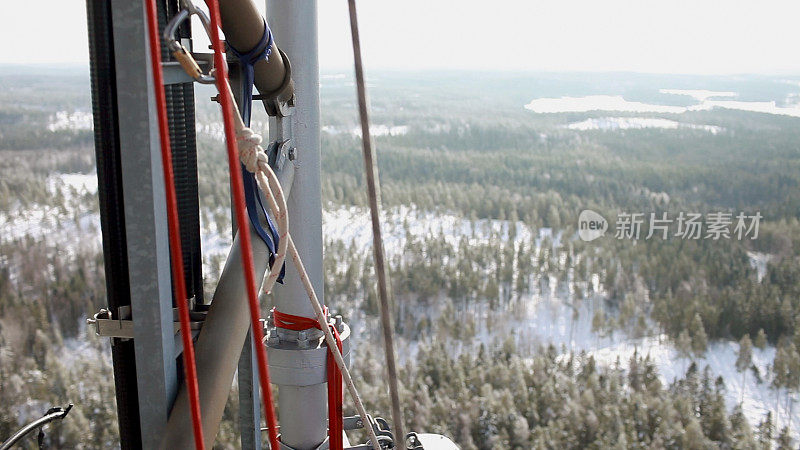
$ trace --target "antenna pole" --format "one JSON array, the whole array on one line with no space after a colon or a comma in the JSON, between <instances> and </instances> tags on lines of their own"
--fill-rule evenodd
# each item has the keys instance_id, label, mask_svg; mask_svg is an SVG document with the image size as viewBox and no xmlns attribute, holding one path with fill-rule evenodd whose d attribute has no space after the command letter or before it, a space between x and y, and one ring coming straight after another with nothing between
<instances>
[{"instance_id":1,"label":"antenna pole","mask_svg":"<svg viewBox=\"0 0 800 450\"><path fill-rule=\"evenodd\" d=\"M292 114L282 120L289 121L295 153L295 175L287 203L291 233L314 288L323 304L322 235L322 212L320 169L320 130L318 42L317 27L317 0L266 0L267 18L276 40L287 54L292 65L292 76L295 84L296 106ZM282 443L296 449L312 449L325 441L327 434L327 392L325 383L305 386L283 385L276 379L279 389L279 406ZM296 269L290 264L286 265L285 285L276 285L273 290L276 308L281 312L311 318L316 317ZM270 135L277 129L276 119L270 118Z\"/></svg>"}]
</instances>

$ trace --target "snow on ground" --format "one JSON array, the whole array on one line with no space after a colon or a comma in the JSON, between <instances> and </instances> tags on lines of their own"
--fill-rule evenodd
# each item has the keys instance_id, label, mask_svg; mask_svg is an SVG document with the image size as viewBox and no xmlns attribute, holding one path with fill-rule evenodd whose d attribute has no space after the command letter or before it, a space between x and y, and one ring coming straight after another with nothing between
<instances>
[{"instance_id":1,"label":"snow on ground","mask_svg":"<svg viewBox=\"0 0 800 450\"><path fill-rule=\"evenodd\" d=\"M777 420L778 431L789 422L786 393L770 388L770 369L775 353L775 347L769 346L763 350L753 348L753 361L763 380L760 384L751 369L744 375L736 370L735 364L739 347L738 343L730 341L716 341L709 344L707 351L703 357L693 359L701 372L707 365L714 377L721 376L725 383L725 399L730 410L742 400L742 409L751 425L755 426L762 420L770 409ZM624 339L610 345L600 346L587 351L600 363L613 366L618 359L624 367L636 351L642 356L649 355L657 368L662 382L669 383L683 376L691 362L689 358L682 357L665 335L638 339ZM792 432L795 437L800 436L800 413L792 409ZM781 407L776 406L779 398Z\"/></svg>"},{"instance_id":2,"label":"snow on ground","mask_svg":"<svg viewBox=\"0 0 800 450\"><path fill-rule=\"evenodd\" d=\"M684 376L692 360L681 355L665 335L632 338L620 331L604 335L592 332L592 318L596 310L602 307L602 297L598 295L581 301L570 303L562 289L557 290L555 295L548 285L556 280L543 280L531 295L523 297L524 312L508 319L506 323L498 323L496 316L489 320L488 308L478 307L475 311L481 319L477 335L477 341L489 344L498 334L492 330L515 330L519 348L524 352L534 351L538 345L553 344L567 354L571 351L577 353L584 351L599 363L608 366L615 366L618 361L622 368L626 368L630 359L636 351L642 357L649 356L657 368L661 380L665 385ZM772 411L778 430L788 423L791 410L791 430L795 438L800 437L800 408L787 407L787 397L785 391L779 392L769 387L772 379L770 368L775 355L775 347L769 346L762 350L753 347L753 361L763 381L759 382L752 371L748 370L745 376L737 370L735 364L738 354L739 343L731 341L711 341L704 356L693 358L700 372L708 366L713 377L721 376L725 384L725 401L731 411L742 400L742 409L751 425L756 427L768 411ZM485 325L487 321L494 325L490 328ZM578 311L578 316L573 315L574 310Z\"/></svg>"},{"instance_id":3,"label":"snow on ground","mask_svg":"<svg viewBox=\"0 0 800 450\"><path fill-rule=\"evenodd\" d=\"M482 219L475 221L474 226L470 220L456 215L422 211L414 207L400 206L383 212L381 218L384 246L389 257L402 253L406 240L406 226L411 235L418 238L443 236L448 244L457 246L463 238L471 245L485 244L493 234L504 242L509 239L510 225L508 221ZM357 251L362 253L370 250L372 243L372 233L369 209L354 207L341 207L329 205L324 211L322 219L323 234L325 241L341 241L346 245L354 245ZM202 246L206 270L211 268L209 260L216 256L227 255L231 244L229 230L217 230L211 214L206 213L201 216ZM516 242L530 241L533 232L521 221L516 223ZM548 228L542 228L536 240L538 246L545 237L558 246L561 238L560 233L554 233Z\"/></svg>"},{"instance_id":4,"label":"snow on ground","mask_svg":"<svg viewBox=\"0 0 800 450\"><path fill-rule=\"evenodd\" d=\"M86 194L93 195L97 194L98 185L98 181L96 173L83 174L81 173L60 173L49 176L46 180L47 191L53 194L60 193L69 199L75 198L76 195L84 195Z\"/></svg>"},{"instance_id":5,"label":"snow on ground","mask_svg":"<svg viewBox=\"0 0 800 450\"><path fill-rule=\"evenodd\" d=\"M580 97L538 98L525 105L525 109L538 113L588 112L593 111L613 111L643 113L669 113L680 114L689 111L700 111L721 108L788 116L800 117L800 105L780 106L774 101L748 101L726 100L713 100L713 98L735 96L737 93L696 90L683 90L661 89L662 93L691 96L700 102L686 107L681 106L661 105L629 101L618 95L595 95Z\"/></svg>"},{"instance_id":6,"label":"snow on ground","mask_svg":"<svg viewBox=\"0 0 800 450\"><path fill-rule=\"evenodd\" d=\"M597 299L583 301L577 305L579 316L572 322L572 306L559 297L551 296L545 291L543 295L531 295L526 314L513 325L523 339L536 343L551 343L567 351L586 352L594 357L598 363L610 366L620 363L624 369L635 352L644 357L649 355L658 370L661 381L667 384L684 375L692 360L682 356L665 335L631 338L622 332L604 336L593 332L591 323L595 309L599 307ZM772 345L762 350L753 348L753 362L763 380L760 384L751 370L744 376L736 370L735 364L738 354L739 343L728 341L713 341L709 345L705 356L694 359L701 373L707 365L713 377L721 376L725 383L725 400L731 411L741 400L744 413L752 426L757 425L768 411L772 411L779 430L789 422L785 392L778 392L770 387L771 378L770 369L776 350ZM794 408L791 416L792 430L795 437L800 436L800 408ZM780 398L780 408L776 407L776 398Z\"/></svg>"},{"instance_id":7,"label":"snow on ground","mask_svg":"<svg viewBox=\"0 0 800 450\"><path fill-rule=\"evenodd\" d=\"M457 246L463 237L471 245L484 244L489 242L489 236L494 234L504 241L509 238L509 222L497 220L476 220L474 228L471 221L460 216L423 211L413 207L402 206L385 211L381 216L384 246L389 257L402 253L406 240L406 225L411 235L419 238L443 236L449 245ZM372 243L372 233L369 209L354 207L341 207L329 205L324 211L322 219L323 235L326 241L341 241L346 245L354 245L357 251L362 253L370 250ZM210 261L214 256L227 255L231 244L229 230L217 230L210 214L203 214L201 219L202 239L202 247L206 270L212 267ZM523 222L516 222L516 242L531 240L531 232ZM560 234L554 236L550 229L541 229L537 242L546 236L558 245Z\"/></svg>"},{"instance_id":8,"label":"snow on ground","mask_svg":"<svg viewBox=\"0 0 800 450\"><path fill-rule=\"evenodd\" d=\"M618 117L603 117L601 118L591 118L577 122L573 122L565 126L567 129L584 131L597 130L616 130L639 129L651 128L672 129L676 129L680 128L701 130L716 134L724 130L721 127L709 125L699 125L687 123L683 123L672 120L660 118Z\"/></svg>"},{"instance_id":9,"label":"snow on ground","mask_svg":"<svg viewBox=\"0 0 800 450\"><path fill-rule=\"evenodd\" d=\"M58 244L61 250L74 253L79 246L89 244L100 248L101 240L98 214L89 212L89 208L82 199L86 195L97 195L97 174L65 174L57 173L49 176L45 181L47 191L55 200L50 204L33 204L23 208L12 208L8 211L0 211L0 242L6 242L27 236L35 238L42 238L49 243Z\"/></svg>"},{"instance_id":10,"label":"snow on ground","mask_svg":"<svg viewBox=\"0 0 800 450\"><path fill-rule=\"evenodd\" d=\"M382 212L381 218L384 246L389 257L402 252L406 239L406 225L410 234L417 237L436 237L443 235L448 244L456 247L464 237L470 245L488 242L488 236L496 232L504 242L509 236L509 221L477 219L474 230L471 221L456 215L422 211L414 207L402 206ZM323 211L323 233L326 240L340 240L346 244L353 243L360 253L370 248L372 244L372 232L369 212L366 208L350 207L330 208ZM531 239L531 232L522 221L516 223L516 243Z\"/></svg>"},{"instance_id":11,"label":"snow on ground","mask_svg":"<svg viewBox=\"0 0 800 450\"><path fill-rule=\"evenodd\" d=\"M53 132L63 130L70 130L74 131L83 130L93 130L93 116L91 112L85 112L77 111L73 112L65 111L58 111L56 114L50 117L50 122L47 127L49 131Z\"/></svg>"},{"instance_id":12,"label":"snow on ground","mask_svg":"<svg viewBox=\"0 0 800 450\"><path fill-rule=\"evenodd\" d=\"M726 100L709 100L703 102L701 106L696 109L706 109L721 108L763 113L778 115L782 115L794 117L800 117L800 106L778 107L775 101L753 102Z\"/></svg>"},{"instance_id":13,"label":"snow on ground","mask_svg":"<svg viewBox=\"0 0 800 450\"><path fill-rule=\"evenodd\" d=\"M214 219L214 214L223 215L229 215L230 211L220 208L214 213L207 211L201 211L200 218L201 242L201 252L203 260L203 270L204 276L211 274L220 275L224 266L225 261L232 244L232 238L230 229L225 229L221 230L216 227L218 225Z\"/></svg>"},{"instance_id":14,"label":"snow on ground","mask_svg":"<svg viewBox=\"0 0 800 450\"><path fill-rule=\"evenodd\" d=\"M205 136L220 142L224 142L225 138L225 134L224 127L220 119L219 121L203 122L198 121L196 124L196 131L199 136ZM252 120L250 126L251 129L265 137L268 136L268 131L269 127L268 122L257 120Z\"/></svg>"},{"instance_id":15,"label":"snow on ground","mask_svg":"<svg viewBox=\"0 0 800 450\"><path fill-rule=\"evenodd\" d=\"M615 364L618 359L624 366L635 351L652 358L663 381L667 383L684 374L689 363L664 336L630 338L619 332L605 337L593 332L591 322L595 310L602 307L602 297L598 294L587 300L569 303L564 289L559 289L555 278L547 277L534 282L533 292L518 299L514 314L506 314L505 323L498 323L486 304L479 302L461 314L475 314L478 319L477 342L489 343L510 329L515 330L522 351L534 349L538 345L551 343L567 351L586 351L603 364ZM23 211L0 212L0 242L28 235L44 238L68 250L89 241L100 247L99 219L97 214L75 209L82 195L97 193L97 182L95 174L55 174L46 179L48 192L65 197L66 210L44 205L35 205ZM734 368L739 344L732 342L712 342L704 357L696 360L701 371L707 364L714 376L722 376L726 386L726 401L731 408L738 403L743 392L743 409L752 425L756 425L768 410L772 410L780 428L788 422L786 396L769 388L769 368L775 353L774 346L763 350L754 349L754 362L765 382L759 384L752 372L748 372L743 385L741 374ZM479 220L474 223L460 216L423 211L413 207L401 206L384 212L382 216L386 249L389 256L401 252L406 240L406 227L413 236L444 237L451 245L457 245L463 237L472 245L488 242L491 233L506 241L511 227L508 221L492 220ZM330 205L323 215L323 232L326 240L341 240L347 244L353 243L360 252L369 250L372 239L368 209L352 207L334 207ZM204 256L224 256L228 252L231 240L227 230L217 230L211 214L205 212L202 238ZM530 240L534 235L537 248L547 238L557 247L562 236L549 229L531 230L519 221L516 225L516 241ZM69 342L66 351L78 355L91 350L79 342ZM800 408L792 416L792 432L800 437ZM598 275L592 275L592 292L603 294ZM764 263L762 255L749 255L756 263ZM780 399L780 408L776 408L776 399ZM759 276L763 276L759 265Z\"/></svg>"},{"instance_id":16,"label":"snow on ground","mask_svg":"<svg viewBox=\"0 0 800 450\"><path fill-rule=\"evenodd\" d=\"M405 125L381 124L372 124L370 127L371 134L376 137L383 136L398 136L407 134L409 131L409 126ZM197 127L197 131L199 135L204 135L218 141L224 141L224 128L221 122L216 121L212 122L198 122ZM361 136L361 127L351 127L324 125L320 131L332 135L340 135L345 134L358 137ZM263 121L253 120L251 128L263 136L268 136L268 123Z\"/></svg>"},{"instance_id":17,"label":"snow on ground","mask_svg":"<svg viewBox=\"0 0 800 450\"><path fill-rule=\"evenodd\" d=\"M536 113L584 112L597 110L610 111L670 113L682 113L686 111L686 107L650 104L625 100L621 95L592 95L581 97L541 98L533 100L524 107Z\"/></svg>"},{"instance_id":18,"label":"snow on ground","mask_svg":"<svg viewBox=\"0 0 800 450\"><path fill-rule=\"evenodd\" d=\"M702 102L714 97L737 97L737 92L723 91L699 90L669 89L659 89L659 92L664 94L681 95L689 96L701 102Z\"/></svg>"},{"instance_id":19,"label":"snow on ground","mask_svg":"<svg viewBox=\"0 0 800 450\"><path fill-rule=\"evenodd\" d=\"M325 80L344 79L348 76L347 75L343 73L337 73L333 74L324 74L320 75L320 79Z\"/></svg>"},{"instance_id":20,"label":"snow on ground","mask_svg":"<svg viewBox=\"0 0 800 450\"><path fill-rule=\"evenodd\" d=\"M370 132L374 137L381 136L396 136L408 134L409 127L405 125L372 124L370 127ZM322 132L333 135L344 134L348 134L360 137L362 132L361 127L346 128L327 125L322 127Z\"/></svg>"},{"instance_id":21,"label":"snow on ground","mask_svg":"<svg viewBox=\"0 0 800 450\"><path fill-rule=\"evenodd\" d=\"M760 282L766 274L767 265L772 259L773 255L768 254L760 252L748 251L747 254L749 258L749 262L752 268L756 269L758 281Z\"/></svg>"}]
</instances>

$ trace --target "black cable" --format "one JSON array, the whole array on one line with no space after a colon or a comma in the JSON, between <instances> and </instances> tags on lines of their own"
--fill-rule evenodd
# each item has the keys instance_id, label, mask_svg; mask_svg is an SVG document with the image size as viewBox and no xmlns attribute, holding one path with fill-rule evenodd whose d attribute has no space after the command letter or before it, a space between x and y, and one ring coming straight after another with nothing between
<instances>
[{"instance_id":1,"label":"black cable","mask_svg":"<svg viewBox=\"0 0 800 450\"><path fill-rule=\"evenodd\" d=\"M43 442L44 436L41 430L42 427L54 421L63 419L69 412L72 408L74 404L69 404L66 408L58 407L52 408L42 417L26 425L0 445L0 450L9 450L13 445L22 440L25 436L38 429L40 432L38 438L40 449Z\"/></svg>"},{"instance_id":2,"label":"black cable","mask_svg":"<svg viewBox=\"0 0 800 450\"><path fill-rule=\"evenodd\" d=\"M116 314L120 307L130 305L130 284L128 268L126 231L125 227L121 161L119 138L115 55L111 5L109 0L86 0L87 12L93 117L101 227L103 238L103 247L107 300L108 308ZM121 446L123 450L141 448L141 440L137 381L133 340L112 339L112 351L118 420Z\"/></svg>"}]
</instances>

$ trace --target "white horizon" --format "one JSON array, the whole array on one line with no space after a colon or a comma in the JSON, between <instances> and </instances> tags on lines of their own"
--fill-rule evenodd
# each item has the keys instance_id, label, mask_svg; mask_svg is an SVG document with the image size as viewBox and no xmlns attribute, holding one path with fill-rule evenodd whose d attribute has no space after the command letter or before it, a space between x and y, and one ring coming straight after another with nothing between
<instances>
[{"instance_id":1,"label":"white horizon","mask_svg":"<svg viewBox=\"0 0 800 450\"><path fill-rule=\"evenodd\" d=\"M474 0L408 0L404 3L365 1L358 3L365 62L369 70L528 72L625 72L663 74L728 75L748 74L777 75L800 75L800 58L792 56L800 39L800 29L792 21L800 15L800 2L777 0L754 2L709 0L662 2L631 0L611 0L603 2L584 0L546 1L496 0L491 3ZM84 0L41 0L37 2L15 2L4 7L7 17L17 18L0 29L0 38L5 42L21 42L18 46L6 46L0 56L0 63L42 66L62 64L88 66L88 51ZM319 5L320 68L322 72L348 71L353 68L346 0L320 0Z\"/></svg>"}]
</instances>

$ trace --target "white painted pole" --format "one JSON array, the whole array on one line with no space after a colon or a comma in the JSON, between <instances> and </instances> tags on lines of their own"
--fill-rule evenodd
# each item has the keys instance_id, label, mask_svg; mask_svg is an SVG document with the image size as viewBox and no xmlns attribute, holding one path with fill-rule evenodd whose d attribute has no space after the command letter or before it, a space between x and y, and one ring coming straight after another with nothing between
<instances>
[{"instance_id":1,"label":"white painted pole","mask_svg":"<svg viewBox=\"0 0 800 450\"><path fill-rule=\"evenodd\" d=\"M293 115L288 118L291 122L292 137L296 151L296 170L291 192L287 202L290 230L313 286L320 297L323 292L321 187L320 180L320 132L317 0L266 0L266 15L276 40L288 56L291 63L296 96L296 106ZM327 433L327 393L325 384L311 386L279 386L279 406L282 443L299 450L315 448L325 440ZM285 284L274 288L275 307L282 312L312 318L316 317L297 272L291 264L286 264Z\"/></svg>"}]
</instances>

